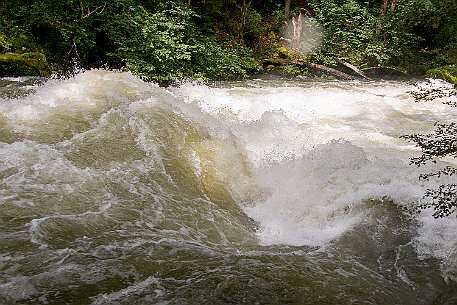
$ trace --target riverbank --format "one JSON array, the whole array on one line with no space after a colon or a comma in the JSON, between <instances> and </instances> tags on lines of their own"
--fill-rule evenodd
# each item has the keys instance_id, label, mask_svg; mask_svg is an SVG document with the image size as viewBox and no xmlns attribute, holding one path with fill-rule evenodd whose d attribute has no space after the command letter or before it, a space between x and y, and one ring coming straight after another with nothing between
<instances>
[{"instance_id":1,"label":"riverbank","mask_svg":"<svg viewBox=\"0 0 457 305\"><path fill-rule=\"evenodd\" d=\"M317 77L318 78L343 80L360 79L370 80L371 79L409 79L414 78L402 69L393 67L374 67L363 69L362 70L348 63L340 63L338 66L330 67L315 63L302 61L294 59L276 58L269 58L257 63L260 68L256 72L256 74L262 73L273 74L289 77L301 76L311 78ZM49 77L51 74L51 67L48 63L44 54L37 52L29 53L10 53L0 54L0 77L15 77L30 76ZM444 66L428 70L422 77L431 77L440 78L454 84L457 84L457 68L453 66ZM247 74L242 77L249 77Z\"/></svg>"}]
</instances>

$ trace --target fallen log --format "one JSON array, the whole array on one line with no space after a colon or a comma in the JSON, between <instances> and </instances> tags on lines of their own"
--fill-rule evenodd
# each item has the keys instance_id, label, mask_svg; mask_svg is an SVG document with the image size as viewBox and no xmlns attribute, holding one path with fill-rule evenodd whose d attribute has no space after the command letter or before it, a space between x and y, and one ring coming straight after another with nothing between
<instances>
[{"instance_id":1,"label":"fallen log","mask_svg":"<svg viewBox=\"0 0 457 305\"><path fill-rule=\"evenodd\" d=\"M337 79L346 80L352 80L355 78L354 77L350 75L340 71L333 68L332 68L318 64L312 63L307 63L305 62L301 65L305 66L310 69L313 70L313 69L333 76L337 78Z\"/></svg>"},{"instance_id":2,"label":"fallen log","mask_svg":"<svg viewBox=\"0 0 457 305\"><path fill-rule=\"evenodd\" d=\"M359 69L355 66L347 62L339 62L343 65L351 70L358 75L365 79L369 80L371 79L367 76Z\"/></svg>"}]
</instances>

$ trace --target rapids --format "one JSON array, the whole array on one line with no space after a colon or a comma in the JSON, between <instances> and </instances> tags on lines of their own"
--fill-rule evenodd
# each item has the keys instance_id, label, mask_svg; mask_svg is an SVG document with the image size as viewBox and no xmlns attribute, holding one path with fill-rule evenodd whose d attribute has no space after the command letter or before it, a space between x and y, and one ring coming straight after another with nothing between
<instances>
[{"instance_id":1,"label":"rapids","mask_svg":"<svg viewBox=\"0 0 457 305\"><path fill-rule=\"evenodd\" d=\"M0 304L457 304L457 220L453 217L435 220L427 209L419 214L416 209L426 189L444 181L419 181L418 177L443 165L439 163L418 167L409 164L409 158L420 155L419 149L399 137L404 134L430 132L435 122L449 123L456 118L457 109L443 105L441 100L416 104L408 92L416 88L413 84L392 81L348 82L299 79L263 79L205 84L192 81L168 88L145 82L128 73L92 69L65 80L18 78L0 79Z\"/></svg>"}]
</instances>

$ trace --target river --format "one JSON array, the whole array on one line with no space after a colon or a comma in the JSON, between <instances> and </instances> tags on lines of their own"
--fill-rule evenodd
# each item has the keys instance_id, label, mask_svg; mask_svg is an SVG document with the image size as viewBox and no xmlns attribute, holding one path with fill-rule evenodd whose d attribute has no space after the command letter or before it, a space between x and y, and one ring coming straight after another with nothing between
<instances>
[{"instance_id":1,"label":"river","mask_svg":"<svg viewBox=\"0 0 457 305\"><path fill-rule=\"evenodd\" d=\"M419 181L418 176L441 167L440 163L419 167L410 164L409 158L420 156L420 151L400 135L432 131L434 122L451 122L457 116L457 109L442 104L440 100L416 104L408 92L416 88L412 83L391 81L334 81L270 78L214 83L189 82L166 88L142 81L129 73L90 69L67 79L49 79L9 78L0 80L0 304L457 304L457 218L434 219L428 209L418 213L416 209L426 189L443 181Z\"/></svg>"}]
</instances>

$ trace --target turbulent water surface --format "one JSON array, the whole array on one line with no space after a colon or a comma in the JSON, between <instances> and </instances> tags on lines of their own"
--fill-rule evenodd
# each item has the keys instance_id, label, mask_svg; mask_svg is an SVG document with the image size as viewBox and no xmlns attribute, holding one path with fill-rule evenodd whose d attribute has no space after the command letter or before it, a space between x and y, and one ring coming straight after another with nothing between
<instances>
[{"instance_id":1,"label":"turbulent water surface","mask_svg":"<svg viewBox=\"0 0 457 305\"><path fill-rule=\"evenodd\" d=\"M411 304L457 304L457 221L454 217L434 220L430 211L414 212L426 188L436 186L439 181L418 181L419 173L433 171L439 164L418 168L409 164L409 158L420 155L416 147L399 137L403 134L430 132L435 122L452 122L457 112L438 101L416 104L408 93L415 86L398 82L335 82L327 81L266 79L214 84L186 83L168 89L144 82L128 73L91 70L66 80L0 79L0 304Z\"/></svg>"}]
</instances>

